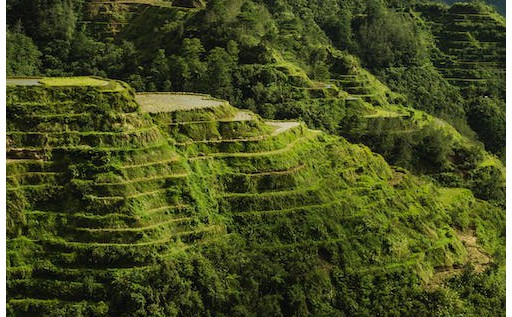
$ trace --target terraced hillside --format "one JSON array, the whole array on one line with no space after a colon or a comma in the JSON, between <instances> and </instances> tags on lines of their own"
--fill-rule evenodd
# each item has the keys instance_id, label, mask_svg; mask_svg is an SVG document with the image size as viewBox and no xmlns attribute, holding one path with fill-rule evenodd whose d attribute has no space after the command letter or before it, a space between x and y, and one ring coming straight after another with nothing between
<instances>
[{"instance_id":1,"label":"terraced hillside","mask_svg":"<svg viewBox=\"0 0 512 317\"><path fill-rule=\"evenodd\" d=\"M9 204L9 232L18 238L10 241L9 289L13 291L11 304L15 307L45 307L50 311L55 298L62 300L70 307L74 302L87 301L88 309L97 313L104 310L110 276L113 270L140 270L154 262L155 257L165 257L188 248L192 243L206 240L224 233L225 226L214 221L196 201L206 199L191 185L190 172L185 161L149 117L142 115L133 99L133 94L125 84L111 81L103 81L107 86L94 86L90 83L96 79L84 79L81 86L73 86L73 79L41 79L38 86L9 86L9 111L7 177Z\"/></svg>"},{"instance_id":2,"label":"terraced hillside","mask_svg":"<svg viewBox=\"0 0 512 317\"><path fill-rule=\"evenodd\" d=\"M201 0L117 0L95 0L84 2L84 17L77 23L92 30L97 34L102 34L105 36L114 36L123 30L127 26L138 28L144 26L132 23L132 20L146 13L151 8L171 8L185 12L190 11L192 12L204 7L205 3Z\"/></svg>"},{"instance_id":3,"label":"terraced hillside","mask_svg":"<svg viewBox=\"0 0 512 317\"><path fill-rule=\"evenodd\" d=\"M309 95L307 101L287 102L277 106L278 110L276 116L288 118L299 117L303 118L313 125L319 125L346 138L352 143L363 143L373 151L382 155L388 163L402 167L417 173L426 174L448 186L471 188L479 198L497 200L504 196L505 181L503 164L493 155L485 151L483 146L461 133L446 121L420 110L410 107L405 96L393 91L375 76L364 69L359 63L352 61L344 63L343 68L350 69L325 83L319 82L314 83L317 88L310 87L305 89L316 89L317 93ZM493 185L473 181L485 174L492 174L498 177ZM325 117L335 122L336 126L322 125ZM319 115L316 111L325 113ZM303 109L310 109L308 113Z\"/></svg>"},{"instance_id":4,"label":"terraced hillside","mask_svg":"<svg viewBox=\"0 0 512 317\"><path fill-rule=\"evenodd\" d=\"M450 82L464 89L470 86L486 86L498 80L499 91L504 97L505 85L505 19L497 13L492 12L486 7L480 7L476 5L461 3L456 3L450 7L433 4L419 5L417 8L424 18L431 23L431 27L438 47L442 53L434 61L435 66Z\"/></svg>"},{"instance_id":5,"label":"terraced hillside","mask_svg":"<svg viewBox=\"0 0 512 317\"><path fill-rule=\"evenodd\" d=\"M239 110L221 100L198 94L136 94L123 82L84 77L80 78L8 79L7 126L8 313L12 316L201 316L208 314L241 315L251 311L258 315L354 314L365 308L379 315L406 298L411 299L425 291L422 286L440 273L473 261L461 239L476 239L489 255L500 254L504 244L503 211L474 197L470 191L456 188L442 189L403 170L390 167L382 158L365 147L307 128L300 122L266 121L246 110ZM397 293L389 304L377 290L384 283ZM360 298L376 298L382 305L378 307L366 306ZM419 311L429 311L428 304L416 299ZM407 313L409 307L397 305L393 309ZM361 283L375 286L365 294ZM455 228L467 232L461 238Z\"/></svg>"}]
</instances>

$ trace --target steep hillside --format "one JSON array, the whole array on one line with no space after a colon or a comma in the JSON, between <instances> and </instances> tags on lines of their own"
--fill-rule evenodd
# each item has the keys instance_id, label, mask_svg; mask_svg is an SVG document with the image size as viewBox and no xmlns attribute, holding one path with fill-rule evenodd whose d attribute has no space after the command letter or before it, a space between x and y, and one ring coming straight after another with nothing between
<instances>
[{"instance_id":1,"label":"steep hillside","mask_svg":"<svg viewBox=\"0 0 512 317\"><path fill-rule=\"evenodd\" d=\"M466 90L470 84L487 86L492 81L499 82L498 93L503 98L505 94L505 61L506 57L505 50L505 19L489 10L485 7L481 8L474 5L465 5L460 3L449 7L430 5L418 6L419 10L426 19L431 22L433 33L437 40L437 45L443 54L434 59L435 66L449 81Z\"/></svg>"},{"instance_id":2,"label":"steep hillside","mask_svg":"<svg viewBox=\"0 0 512 317\"><path fill-rule=\"evenodd\" d=\"M506 15L506 0L487 0L486 3L494 7L498 12L504 16ZM444 2L449 3L447 4L452 4L456 2L465 2L463 1L446 0Z\"/></svg>"},{"instance_id":3,"label":"steep hillside","mask_svg":"<svg viewBox=\"0 0 512 317\"><path fill-rule=\"evenodd\" d=\"M354 142L361 142L384 156L388 162L417 172L431 175L446 186L461 186L473 189L480 198L502 200L503 192L502 165L484 151L480 144L471 140L472 134L463 135L446 123L415 110L413 106L434 115L445 114L450 123L465 121L467 114L462 99L448 100L440 98L430 102L432 109L425 103L416 104L407 96L416 93L407 86L406 95L394 92L375 76L366 70L355 56L329 46L328 38L319 27L313 27L311 18L300 21L296 17L304 8L296 4L269 6L240 3L232 7L214 6L192 11L174 7L147 7L118 35L123 39L133 41L137 47L143 48L142 60L160 47L159 54L150 62L156 67L167 69L170 73L161 73L160 85L145 85L141 80L133 83L141 90L169 89L206 91L228 99L267 118L304 120L309 126L346 137ZM498 108L478 101L470 109L470 123L485 139L494 153L504 150L503 122L504 116ZM499 111L492 122L476 122L483 107ZM495 184L473 183L474 178L482 174L498 176ZM477 194L490 187L494 196ZM368 13L354 20L363 25ZM421 85L432 85L428 78L426 83L420 82L419 90L426 90ZM287 11L288 16L277 13L280 8ZM406 78L417 87L418 80ZM263 21L256 21L253 16L261 16ZM231 25L231 30L225 30L224 25ZM469 131L459 124L459 130ZM490 29L500 34L491 24ZM173 23L169 22L168 17L173 17Z\"/></svg>"},{"instance_id":4,"label":"steep hillside","mask_svg":"<svg viewBox=\"0 0 512 317\"><path fill-rule=\"evenodd\" d=\"M428 4L418 5L416 8L429 25L436 39L436 45L439 51L433 56L433 63L440 73L452 84L460 88L462 94L467 101L465 107L468 123L473 130L477 132L488 150L504 157L505 140L505 102L506 72L505 61L506 57L505 24L505 19L486 6L476 3L458 3L449 7L440 5Z\"/></svg>"},{"instance_id":5,"label":"steep hillside","mask_svg":"<svg viewBox=\"0 0 512 317\"><path fill-rule=\"evenodd\" d=\"M443 311L452 314L501 314L504 309L504 211L463 188L442 188L403 169L392 167L370 149L307 127L301 122L265 120L250 111L233 108L228 102L199 94L157 93L136 94L123 82L88 77L68 78L9 78L7 90L8 312L10 316L224 316L382 315L386 313L424 315ZM355 90L345 99L369 120L376 117L401 118L404 110L384 99L380 110L360 99L369 94ZM468 263L468 267L458 280L444 281ZM486 298L486 301L459 291L459 285ZM340 78L340 86L361 77Z\"/></svg>"},{"instance_id":6,"label":"steep hillside","mask_svg":"<svg viewBox=\"0 0 512 317\"><path fill-rule=\"evenodd\" d=\"M381 103L382 98L376 98L373 85L366 86L365 76L356 80L355 87L342 87L332 82L368 71L392 91L402 94L401 105L423 111L447 121L467 138L484 143L485 149L505 161L504 18L482 2L471 2L450 6L437 2L396 0L376 1L254 1L250 0L170 1L85 1L72 0L30 1L8 0L8 48L7 69L9 75L43 75L50 76L95 75L124 80L140 91L186 91L207 93L253 111L268 119L300 119L312 126L337 135L344 119L345 108L342 100L348 93ZM401 165L408 168L417 164L409 161ZM366 144L376 150L383 145Z\"/></svg>"}]
</instances>

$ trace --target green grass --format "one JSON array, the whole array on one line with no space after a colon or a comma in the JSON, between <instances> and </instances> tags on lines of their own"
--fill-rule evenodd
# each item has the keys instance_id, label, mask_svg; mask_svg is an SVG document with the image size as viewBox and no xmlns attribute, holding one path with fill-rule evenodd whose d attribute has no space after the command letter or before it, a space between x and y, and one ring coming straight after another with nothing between
<instances>
[{"instance_id":1,"label":"green grass","mask_svg":"<svg viewBox=\"0 0 512 317\"><path fill-rule=\"evenodd\" d=\"M39 81L41 84L49 86L84 86L103 87L109 85L111 81L85 76L81 77L63 77L41 78Z\"/></svg>"},{"instance_id":2,"label":"green grass","mask_svg":"<svg viewBox=\"0 0 512 317\"><path fill-rule=\"evenodd\" d=\"M398 179L384 159L363 146L351 144L344 139L307 129L303 124L292 122L264 122L257 116L246 112L242 115L225 102L215 101L223 106L195 105L151 116L136 112L124 112L117 104L108 105L106 112L96 112L92 107L89 120L102 122L86 131L38 131L37 125L26 125L38 111L19 112L20 117L8 130L8 137L18 138L19 148L38 148L29 146L37 136L57 138L68 136L112 138L112 146L85 144L77 146L64 145L51 148L44 160L8 160L7 177L14 184L18 181L22 187L8 187L9 217L12 228L20 223L19 237L8 238L8 270L10 277L9 301L18 312L35 307L69 306L71 299L96 307L95 301L104 301L108 307L117 283L145 277L163 268L162 260L173 269L172 275L187 282L184 269L199 277L210 253L218 264L234 270L228 259L235 257L239 273L244 279L253 268L252 257L277 263L295 252L323 261L344 274L364 274L373 275L410 270L418 275L444 263L457 263L464 255L456 238L449 236L448 223L459 210L476 201L467 189L440 189L431 183L406 172ZM365 105L375 111L363 120L409 120L417 128L429 124L453 134L451 126L421 112L387 102L380 107ZM63 115L51 112L52 105L46 104L49 114L40 114L47 124L61 122ZM32 298L52 286L58 287L49 294L56 298L55 302ZM369 87L384 97L388 93L376 80L369 78ZM63 178L64 187L45 185L57 175ZM181 259L188 261L189 257L200 259L191 265L173 267ZM480 234L491 247L495 240L487 230ZM216 263L206 273L224 278ZM95 292L82 295L85 286ZM114 132L111 127L123 127L124 131ZM293 266L302 260L287 260ZM423 261L415 261L419 251ZM307 269L315 264L300 264ZM78 118L90 112L80 111ZM269 259L268 254L281 255ZM13 100L11 107L20 106ZM81 281L91 275L87 283ZM56 89L48 84L45 89Z\"/></svg>"}]
</instances>

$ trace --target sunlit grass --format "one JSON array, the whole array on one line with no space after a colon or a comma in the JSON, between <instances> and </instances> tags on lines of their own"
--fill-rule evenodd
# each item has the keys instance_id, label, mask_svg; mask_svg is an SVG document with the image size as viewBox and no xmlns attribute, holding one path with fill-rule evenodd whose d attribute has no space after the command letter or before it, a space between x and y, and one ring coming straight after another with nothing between
<instances>
[{"instance_id":1,"label":"sunlit grass","mask_svg":"<svg viewBox=\"0 0 512 317\"><path fill-rule=\"evenodd\" d=\"M39 80L40 83L45 85L52 86L105 86L109 85L110 81L104 80L86 76L81 76L77 77L59 77L43 78Z\"/></svg>"}]
</instances>

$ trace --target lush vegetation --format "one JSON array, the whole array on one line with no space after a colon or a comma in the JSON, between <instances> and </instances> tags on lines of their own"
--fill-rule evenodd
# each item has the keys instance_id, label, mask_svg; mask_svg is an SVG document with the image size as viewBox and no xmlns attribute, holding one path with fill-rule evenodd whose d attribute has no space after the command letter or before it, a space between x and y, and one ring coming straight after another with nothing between
<instances>
[{"instance_id":1,"label":"lush vegetation","mask_svg":"<svg viewBox=\"0 0 512 317\"><path fill-rule=\"evenodd\" d=\"M506 1L504 0L487 0L484 2L492 6L501 14L505 16L506 14ZM449 4L452 4L456 2L466 2L464 1L445 0L443 1ZM472 0L474 1L476 0Z\"/></svg>"},{"instance_id":2,"label":"lush vegetation","mask_svg":"<svg viewBox=\"0 0 512 317\"><path fill-rule=\"evenodd\" d=\"M48 316L251 316L504 315L504 255L505 59L505 19L479 0L450 6L436 2L401 0L299 1L284 0L136 1L125 3L69 0L7 0L7 75L60 77L15 81L8 89L8 313L13 316L39 315ZM223 102L220 106L161 112L143 113L127 84L90 76L121 79L139 92L178 91L205 93L247 110L241 111ZM461 237L476 236L481 256L491 262L479 265ZM274 120L299 120L306 124L278 123Z\"/></svg>"},{"instance_id":3,"label":"lush vegetation","mask_svg":"<svg viewBox=\"0 0 512 317\"><path fill-rule=\"evenodd\" d=\"M98 85L98 79L78 78L44 78L36 85L10 85L8 93L8 286L8 313L13 316L172 316L355 315L430 313L442 310L451 314L492 311L504 310L501 274L491 270L500 270L504 260L504 212L496 205L503 197L484 197L488 201L476 199L470 190L459 188L440 188L428 179L419 178L404 170L390 167L383 159L365 147L288 122L265 122L258 116L223 104L162 112L157 109L145 115L134 101L133 91L120 82ZM447 282L430 289L423 287L442 270L453 269L477 260L459 238L460 232L471 232L483 248L479 257L493 256L494 264L485 273L469 271L462 278L472 282ZM498 180L497 175L473 178L477 181ZM150 95L144 95L143 108L152 103ZM189 102L201 101L204 96L192 95ZM456 283L465 283L466 290L459 293ZM483 307L479 296L491 296ZM433 139L424 143L436 151Z\"/></svg>"}]
</instances>

